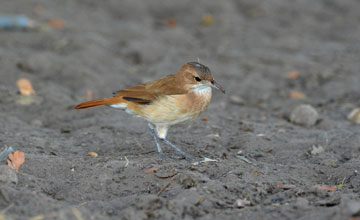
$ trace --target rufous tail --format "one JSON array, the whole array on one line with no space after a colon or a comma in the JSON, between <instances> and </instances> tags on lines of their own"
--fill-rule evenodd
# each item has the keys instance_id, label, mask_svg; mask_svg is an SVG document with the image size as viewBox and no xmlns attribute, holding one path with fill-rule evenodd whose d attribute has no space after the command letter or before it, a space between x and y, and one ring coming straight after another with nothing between
<instances>
[{"instance_id":1,"label":"rufous tail","mask_svg":"<svg viewBox=\"0 0 360 220\"><path fill-rule=\"evenodd\" d=\"M99 99L85 102L80 104L75 107L75 109L79 109L93 107L103 105L107 105L118 104L124 102L124 100L120 97L108 97L110 98Z\"/></svg>"}]
</instances>

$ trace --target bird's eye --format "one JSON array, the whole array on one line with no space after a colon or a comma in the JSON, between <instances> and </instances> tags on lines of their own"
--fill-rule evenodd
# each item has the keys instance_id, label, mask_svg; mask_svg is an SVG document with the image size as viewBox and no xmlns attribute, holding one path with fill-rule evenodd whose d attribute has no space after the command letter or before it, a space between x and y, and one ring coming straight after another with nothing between
<instances>
[{"instance_id":1,"label":"bird's eye","mask_svg":"<svg viewBox=\"0 0 360 220\"><path fill-rule=\"evenodd\" d=\"M194 77L194 79L198 82L200 82L202 80L198 77Z\"/></svg>"}]
</instances>

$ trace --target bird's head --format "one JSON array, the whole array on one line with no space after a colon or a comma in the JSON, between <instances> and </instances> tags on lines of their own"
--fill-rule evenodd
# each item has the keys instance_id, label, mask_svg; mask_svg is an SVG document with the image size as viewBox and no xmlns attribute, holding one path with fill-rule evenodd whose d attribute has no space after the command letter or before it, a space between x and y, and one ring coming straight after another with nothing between
<instances>
[{"instance_id":1,"label":"bird's head","mask_svg":"<svg viewBox=\"0 0 360 220\"><path fill-rule=\"evenodd\" d=\"M220 92L225 93L225 91L222 87L221 85L216 82L215 81L209 68L204 65L197 62L189 62L182 66L182 67L178 72L177 74L181 74L185 79L185 82L188 87L188 88L195 89L199 89L212 87L216 89L222 91Z\"/></svg>"}]
</instances>

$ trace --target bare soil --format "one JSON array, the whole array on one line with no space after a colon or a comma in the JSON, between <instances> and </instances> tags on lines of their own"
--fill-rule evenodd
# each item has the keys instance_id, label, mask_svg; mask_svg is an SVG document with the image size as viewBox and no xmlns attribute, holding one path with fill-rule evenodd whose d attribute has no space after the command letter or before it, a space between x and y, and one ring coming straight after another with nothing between
<instances>
[{"instance_id":1,"label":"bare soil","mask_svg":"<svg viewBox=\"0 0 360 220\"><path fill-rule=\"evenodd\" d=\"M14 0L1 2L0 13L26 15L39 22L52 18L65 19L65 29L43 28L39 30L0 30L0 146L10 146L25 153L26 161L17 174L17 184L0 183L0 208L7 219L121 219L346 219L360 216L360 177L358 173L360 165L360 127L346 119L348 113L360 105L360 43L360 3L356 0L314 0L291 1L281 0L187 1L152 1L112 0L101 1L81 0L75 1ZM216 79L227 91L226 95L214 91L213 99L207 111L197 120L171 128L167 137L195 158L207 157L220 160L192 166L187 160L171 158L172 150L164 146L168 157L159 160L154 142L148 131L146 122L115 109L100 107L78 111L72 109L75 105L87 100L89 91L92 98L111 96L112 92L175 72L185 63L198 59L211 69ZM299 104L310 104L319 112L319 118L314 126L305 127L289 122L290 111ZM20 105L16 80L21 77L30 79L37 93L36 102L30 105ZM289 97L290 91L299 91L307 95L303 100ZM287 79L285 74L290 71L300 72L298 79ZM337 186L337 191L320 190L316 185ZM205 15L212 15L208 19L208 26L201 21ZM88 156L88 152L97 152L97 157ZM200 120L208 116L208 121Z\"/></svg>"}]
</instances>

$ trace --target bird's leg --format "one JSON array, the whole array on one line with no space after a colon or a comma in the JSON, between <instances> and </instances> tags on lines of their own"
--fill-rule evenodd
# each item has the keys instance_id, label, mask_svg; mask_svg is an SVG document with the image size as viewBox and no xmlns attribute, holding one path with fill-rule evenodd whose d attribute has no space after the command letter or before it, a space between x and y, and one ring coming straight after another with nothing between
<instances>
[{"instance_id":1,"label":"bird's leg","mask_svg":"<svg viewBox=\"0 0 360 220\"><path fill-rule=\"evenodd\" d=\"M147 125L149 126L150 133L151 133L156 143L157 149L160 155L162 155L162 153L163 153L160 145L158 141L158 137L157 134L156 134L154 129L152 125L151 124Z\"/></svg>"},{"instance_id":2,"label":"bird's leg","mask_svg":"<svg viewBox=\"0 0 360 220\"><path fill-rule=\"evenodd\" d=\"M174 144L167 140L166 138L168 127L169 126L158 126L154 127L154 125L150 124L149 125L150 131L153 135L156 141L158 149L160 149L159 153L160 152L161 154L161 149L159 144L157 140L159 139L160 140L164 142L171 147L181 154L187 160L192 162L196 160L191 156L187 154L182 150Z\"/></svg>"},{"instance_id":3,"label":"bird's leg","mask_svg":"<svg viewBox=\"0 0 360 220\"><path fill-rule=\"evenodd\" d=\"M169 141L165 138L160 138L160 140L164 142L168 145L170 146L177 151L182 155L186 158L185 159L192 162L193 161L195 161L195 159L191 156L186 153L174 144Z\"/></svg>"}]
</instances>

